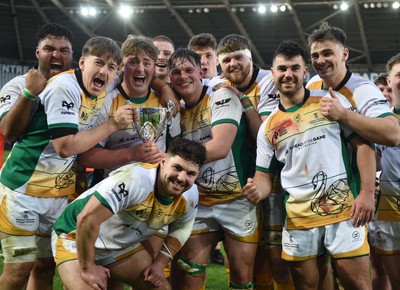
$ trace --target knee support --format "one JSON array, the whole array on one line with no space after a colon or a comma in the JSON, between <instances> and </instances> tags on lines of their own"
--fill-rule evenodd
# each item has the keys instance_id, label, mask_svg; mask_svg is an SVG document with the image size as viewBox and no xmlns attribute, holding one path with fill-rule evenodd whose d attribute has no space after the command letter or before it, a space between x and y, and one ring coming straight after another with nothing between
<instances>
[{"instance_id":1,"label":"knee support","mask_svg":"<svg viewBox=\"0 0 400 290\"><path fill-rule=\"evenodd\" d=\"M237 285L231 281L230 280L229 286L231 290L235 290L248 289L254 289L254 283L252 282L247 283L249 284L241 285Z\"/></svg>"},{"instance_id":2,"label":"knee support","mask_svg":"<svg viewBox=\"0 0 400 290\"><path fill-rule=\"evenodd\" d=\"M205 265L201 265L196 263L192 263L188 261L181 256L177 261L177 264L180 270L184 271L185 273L189 275L194 276L205 273L206 267Z\"/></svg>"},{"instance_id":3,"label":"knee support","mask_svg":"<svg viewBox=\"0 0 400 290\"><path fill-rule=\"evenodd\" d=\"M34 262L36 255L37 249L35 236L7 236L1 240L1 243L3 251L4 263L15 263Z\"/></svg>"}]
</instances>

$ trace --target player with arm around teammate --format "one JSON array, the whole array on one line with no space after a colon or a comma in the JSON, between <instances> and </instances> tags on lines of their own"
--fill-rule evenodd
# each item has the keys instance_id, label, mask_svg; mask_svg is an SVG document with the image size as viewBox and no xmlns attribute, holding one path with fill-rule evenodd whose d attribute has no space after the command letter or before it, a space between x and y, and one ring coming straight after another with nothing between
<instances>
[{"instance_id":1,"label":"player with arm around teammate","mask_svg":"<svg viewBox=\"0 0 400 290\"><path fill-rule=\"evenodd\" d=\"M373 218L375 169L374 154L371 145L342 125L323 116L320 109L320 99L327 94L323 91L310 91L305 89L302 84L307 72L305 61L305 52L298 44L288 41L281 44L274 54L272 71L275 83L280 95L280 104L260 128L257 141L257 169L253 179L249 179L244 189L244 193L249 200L256 203L268 196L271 191L271 173L278 162L282 164L281 182L285 195L285 204L286 216L283 233L283 259L290 261L290 267L296 289L318 289L319 279L316 257L327 252L334 258L340 280L345 289L371 289L369 266L369 247L367 241L365 225ZM358 194L349 165L346 142L350 143L357 148L357 163L361 178L361 189ZM346 109L351 107L344 97L336 94ZM330 89L330 95L335 94Z\"/></svg>"}]
</instances>

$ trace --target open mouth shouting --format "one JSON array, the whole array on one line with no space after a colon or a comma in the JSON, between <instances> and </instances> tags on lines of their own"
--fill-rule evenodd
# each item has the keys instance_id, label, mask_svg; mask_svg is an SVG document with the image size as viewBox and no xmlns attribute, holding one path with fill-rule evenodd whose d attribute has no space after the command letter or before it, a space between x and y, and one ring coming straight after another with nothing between
<instances>
[{"instance_id":1,"label":"open mouth shouting","mask_svg":"<svg viewBox=\"0 0 400 290\"><path fill-rule=\"evenodd\" d=\"M51 62L50 66L51 74L54 75L58 74L58 73L62 72L62 63L58 61L55 61Z\"/></svg>"},{"instance_id":2,"label":"open mouth shouting","mask_svg":"<svg viewBox=\"0 0 400 290\"><path fill-rule=\"evenodd\" d=\"M140 86L144 84L145 84L146 80L146 77L141 75L142 76L134 76L133 78L135 85L139 85Z\"/></svg>"},{"instance_id":3,"label":"open mouth shouting","mask_svg":"<svg viewBox=\"0 0 400 290\"><path fill-rule=\"evenodd\" d=\"M104 87L106 82L104 78L102 77L95 77L93 81L93 83L94 91L98 94L102 91Z\"/></svg>"}]
</instances>

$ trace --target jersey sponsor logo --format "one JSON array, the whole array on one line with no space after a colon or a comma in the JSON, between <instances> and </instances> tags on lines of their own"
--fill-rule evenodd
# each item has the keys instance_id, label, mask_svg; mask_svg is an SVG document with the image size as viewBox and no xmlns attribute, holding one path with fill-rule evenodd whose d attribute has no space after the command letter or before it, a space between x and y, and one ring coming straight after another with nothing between
<instances>
[{"instance_id":1,"label":"jersey sponsor logo","mask_svg":"<svg viewBox=\"0 0 400 290\"><path fill-rule=\"evenodd\" d=\"M297 143L292 146L289 147L289 149L286 149L285 154L286 156L291 150L295 149L297 149L299 150L304 148L305 147L313 145L317 143L317 141L324 139L326 139L326 137L323 133L323 135L316 136L307 140L306 141Z\"/></svg>"},{"instance_id":2,"label":"jersey sponsor logo","mask_svg":"<svg viewBox=\"0 0 400 290\"><path fill-rule=\"evenodd\" d=\"M87 113L83 111L82 112L80 118L81 120L86 121L87 121L89 117L88 113Z\"/></svg>"},{"instance_id":3,"label":"jersey sponsor logo","mask_svg":"<svg viewBox=\"0 0 400 290\"><path fill-rule=\"evenodd\" d=\"M199 141L201 142L202 141L209 139L211 139L211 135L205 135L207 136L200 137Z\"/></svg>"},{"instance_id":4,"label":"jersey sponsor logo","mask_svg":"<svg viewBox=\"0 0 400 290\"><path fill-rule=\"evenodd\" d=\"M361 240L361 235L359 231L354 231L352 234L352 242L356 242Z\"/></svg>"},{"instance_id":5,"label":"jersey sponsor logo","mask_svg":"<svg viewBox=\"0 0 400 290\"><path fill-rule=\"evenodd\" d=\"M389 102L385 99L386 100L379 100L374 102L373 105L376 105L385 104Z\"/></svg>"},{"instance_id":6,"label":"jersey sponsor logo","mask_svg":"<svg viewBox=\"0 0 400 290\"><path fill-rule=\"evenodd\" d=\"M288 248L292 248L297 249L299 248L299 244L298 243L294 241L292 236L289 236L289 241L285 242L284 241L284 246Z\"/></svg>"},{"instance_id":7,"label":"jersey sponsor logo","mask_svg":"<svg viewBox=\"0 0 400 290\"><path fill-rule=\"evenodd\" d=\"M72 109L74 107L74 103L70 102L69 104L67 101L62 101L62 107L64 107L68 109L66 110Z\"/></svg>"},{"instance_id":8,"label":"jersey sponsor logo","mask_svg":"<svg viewBox=\"0 0 400 290\"><path fill-rule=\"evenodd\" d=\"M119 202L120 201L121 201L123 197L125 197L127 196L129 192L124 188L126 187L125 183L121 182L117 187L119 188L117 190L113 189L111 189L112 192Z\"/></svg>"},{"instance_id":9,"label":"jersey sponsor logo","mask_svg":"<svg viewBox=\"0 0 400 290\"><path fill-rule=\"evenodd\" d=\"M283 127L284 128L280 128L274 132L273 137L274 139L278 139L278 138L283 136L288 133L288 130L287 129Z\"/></svg>"},{"instance_id":10,"label":"jersey sponsor logo","mask_svg":"<svg viewBox=\"0 0 400 290\"><path fill-rule=\"evenodd\" d=\"M218 106L221 106L227 104L231 101L231 98L227 98L229 99L224 99L216 102L214 103Z\"/></svg>"},{"instance_id":11,"label":"jersey sponsor logo","mask_svg":"<svg viewBox=\"0 0 400 290\"><path fill-rule=\"evenodd\" d=\"M313 115L314 115L314 120L311 120L310 123L311 124L313 125L318 124L322 122L325 122L326 120L326 118L325 117L320 115L320 114L315 112Z\"/></svg>"},{"instance_id":12,"label":"jersey sponsor logo","mask_svg":"<svg viewBox=\"0 0 400 290\"><path fill-rule=\"evenodd\" d=\"M35 220L34 218L30 218L28 213L30 212L26 211L23 211L22 216L23 217L17 218L16 217L16 222L20 224L33 224Z\"/></svg>"},{"instance_id":13,"label":"jersey sponsor logo","mask_svg":"<svg viewBox=\"0 0 400 290\"><path fill-rule=\"evenodd\" d=\"M4 96L6 97L1 97L0 99L0 103L5 103L6 101L11 99L11 96L9 95Z\"/></svg>"},{"instance_id":14,"label":"jersey sponsor logo","mask_svg":"<svg viewBox=\"0 0 400 290\"><path fill-rule=\"evenodd\" d=\"M252 229L253 227L253 222L251 220L247 220L246 222L245 220L245 228L248 229Z\"/></svg>"},{"instance_id":15,"label":"jersey sponsor logo","mask_svg":"<svg viewBox=\"0 0 400 290\"><path fill-rule=\"evenodd\" d=\"M136 210L135 215L143 219L147 219L149 216L150 212L145 210Z\"/></svg>"},{"instance_id":16,"label":"jersey sponsor logo","mask_svg":"<svg viewBox=\"0 0 400 290\"><path fill-rule=\"evenodd\" d=\"M140 228L136 227L131 224L123 224L124 227L134 231L138 238L141 239L143 236L143 232Z\"/></svg>"},{"instance_id":17,"label":"jersey sponsor logo","mask_svg":"<svg viewBox=\"0 0 400 290\"><path fill-rule=\"evenodd\" d=\"M137 135L127 138L120 138L117 143L124 143L132 141L137 141L141 140L139 136ZM162 136L161 134L160 136Z\"/></svg>"},{"instance_id":18,"label":"jersey sponsor logo","mask_svg":"<svg viewBox=\"0 0 400 290\"><path fill-rule=\"evenodd\" d=\"M162 209L157 209L154 214L155 219L156 218L160 218L164 213Z\"/></svg>"},{"instance_id":19,"label":"jersey sponsor logo","mask_svg":"<svg viewBox=\"0 0 400 290\"><path fill-rule=\"evenodd\" d=\"M279 99L279 94L277 93L273 94L268 94L268 98L275 99L273 100Z\"/></svg>"}]
</instances>

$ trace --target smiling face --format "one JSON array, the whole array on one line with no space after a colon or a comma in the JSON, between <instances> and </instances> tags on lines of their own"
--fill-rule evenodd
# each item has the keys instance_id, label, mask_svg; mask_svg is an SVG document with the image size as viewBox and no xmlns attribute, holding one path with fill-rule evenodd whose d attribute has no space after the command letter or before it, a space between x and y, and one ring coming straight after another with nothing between
<instances>
[{"instance_id":1,"label":"smiling face","mask_svg":"<svg viewBox=\"0 0 400 290\"><path fill-rule=\"evenodd\" d=\"M251 59L247 56L239 52L233 52L224 56L220 62L221 69L225 77L237 87L242 88L247 86L250 82L252 76L253 70L253 64Z\"/></svg>"},{"instance_id":2,"label":"smiling face","mask_svg":"<svg viewBox=\"0 0 400 290\"><path fill-rule=\"evenodd\" d=\"M195 102L200 98L200 94L202 90L200 67L194 65L187 59L183 59L176 62L171 69L170 75L170 79L172 86L175 90L184 100L186 104L191 104Z\"/></svg>"},{"instance_id":3,"label":"smiling face","mask_svg":"<svg viewBox=\"0 0 400 290\"><path fill-rule=\"evenodd\" d=\"M177 197L181 195L185 191L189 189L194 183L199 173L199 166L191 161L186 160L181 157L177 155L174 156L168 155L160 162L160 168L159 177L157 183L158 189L158 193L168 198Z\"/></svg>"},{"instance_id":4,"label":"smiling face","mask_svg":"<svg viewBox=\"0 0 400 290\"><path fill-rule=\"evenodd\" d=\"M323 40L325 41L315 42L311 44L311 57L312 65L314 69L324 82L325 87L329 87L336 88L344 78L347 71L345 63L349 56L349 52L347 48L343 47L340 43L329 40Z\"/></svg>"},{"instance_id":5,"label":"smiling face","mask_svg":"<svg viewBox=\"0 0 400 290\"><path fill-rule=\"evenodd\" d=\"M156 63L156 67L155 72L157 77L161 79L168 79L169 74L168 65L167 67L168 61L174 51L174 48L172 44L168 42L164 41L153 41L154 45L158 48L158 55Z\"/></svg>"},{"instance_id":6,"label":"smiling face","mask_svg":"<svg viewBox=\"0 0 400 290\"><path fill-rule=\"evenodd\" d=\"M305 64L304 59L299 55L289 59L279 55L275 57L273 62L273 66L271 70L274 81L275 86L279 91L281 98L283 106L286 99L293 99L289 102L296 105L298 101L296 97L302 98L304 93L303 83L305 78L307 74L307 68Z\"/></svg>"},{"instance_id":7,"label":"smiling face","mask_svg":"<svg viewBox=\"0 0 400 290\"><path fill-rule=\"evenodd\" d=\"M83 84L88 92L92 96L97 96L101 94L115 77L117 72L118 65L116 61L110 58L107 59L105 56L99 57L92 55L87 56L82 56L79 61L79 67L82 72L82 76Z\"/></svg>"},{"instance_id":8,"label":"smiling face","mask_svg":"<svg viewBox=\"0 0 400 290\"><path fill-rule=\"evenodd\" d=\"M71 64L73 56L73 53L70 41L62 37L57 37L52 35L48 35L47 37L40 41L36 49L36 56L38 60L38 68L45 78L49 79L53 76L70 69Z\"/></svg>"},{"instance_id":9,"label":"smiling face","mask_svg":"<svg viewBox=\"0 0 400 290\"><path fill-rule=\"evenodd\" d=\"M198 49L193 49L201 58L201 73L203 78L212 78L217 76L218 74L217 68L218 64L218 59L216 53L214 49L210 47L204 47L206 48Z\"/></svg>"},{"instance_id":10,"label":"smiling face","mask_svg":"<svg viewBox=\"0 0 400 290\"><path fill-rule=\"evenodd\" d=\"M124 74L123 86L127 93L131 97L142 97L147 95L149 87L155 73L155 64L154 60L143 51L136 54L138 55L129 55L123 58L123 62L121 68Z\"/></svg>"}]
</instances>

